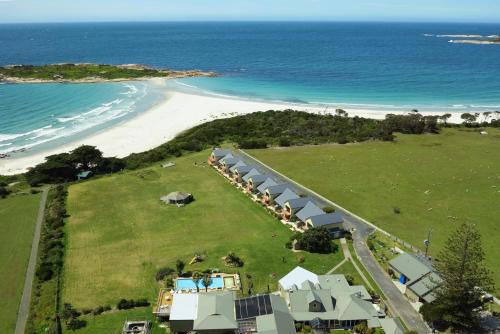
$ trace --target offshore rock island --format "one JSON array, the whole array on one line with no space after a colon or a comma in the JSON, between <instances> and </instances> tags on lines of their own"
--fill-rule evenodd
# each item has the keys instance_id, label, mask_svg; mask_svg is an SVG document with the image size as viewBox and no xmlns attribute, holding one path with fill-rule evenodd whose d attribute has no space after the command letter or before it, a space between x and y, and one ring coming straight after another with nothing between
<instances>
[{"instance_id":1,"label":"offshore rock island","mask_svg":"<svg viewBox=\"0 0 500 334\"><path fill-rule=\"evenodd\" d=\"M15 83L83 83L106 82L141 80L157 78L173 79L191 77L215 77L216 73L196 70L187 70L183 71L166 69L158 69L142 65L134 64L113 65L84 63L76 64L67 63L63 64L53 64L36 66L34 65L9 65L0 67L0 82Z\"/></svg>"}]
</instances>

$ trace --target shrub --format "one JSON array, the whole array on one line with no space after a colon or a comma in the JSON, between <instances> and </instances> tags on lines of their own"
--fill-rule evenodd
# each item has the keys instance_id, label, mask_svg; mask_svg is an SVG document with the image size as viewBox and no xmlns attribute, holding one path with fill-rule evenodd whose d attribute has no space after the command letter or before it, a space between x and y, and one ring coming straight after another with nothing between
<instances>
[{"instance_id":1,"label":"shrub","mask_svg":"<svg viewBox=\"0 0 500 334\"><path fill-rule=\"evenodd\" d=\"M93 315L99 315L103 313L104 312L104 308L103 306L99 306L97 307L92 311Z\"/></svg>"},{"instance_id":2,"label":"shrub","mask_svg":"<svg viewBox=\"0 0 500 334\"><path fill-rule=\"evenodd\" d=\"M179 259L177 259L176 264L177 275L178 274L180 277L182 274L185 266L185 262Z\"/></svg>"},{"instance_id":3,"label":"shrub","mask_svg":"<svg viewBox=\"0 0 500 334\"><path fill-rule=\"evenodd\" d=\"M395 214L400 214L401 213L401 209L399 207L395 207L394 206L393 211Z\"/></svg>"},{"instance_id":4,"label":"shrub","mask_svg":"<svg viewBox=\"0 0 500 334\"><path fill-rule=\"evenodd\" d=\"M151 304L146 300L148 299L140 299L135 301L133 300L122 299L118 302L117 307L120 311L121 310L129 309L137 307L141 307L148 306Z\"/></svg>"},{"instance_id":5,"label":"shrub","mask_svg":"<svg viewBox=\"0 0 500 334\"><path fill-rule=\"evenodd\" d=\"M227 256L225 257L225 261L226 265L233 267L242 267L244 264L243 260L239 257L233 252L229 252Z\"/></svg>"},{"instance_id":6,"label":"shrub","mask_svg":"<svg viewBox=\"0 0 500 334\"><path fill-rule=\"evenodd\" d=\"M330 206L325 206L323 209L324 212L327 213L331 213L335 212L335 208Z\"/></svg>"},{"instance_id":7,"label":"shrub","mask_svg":"<svg viewBox=\"0 0 500 334\"><path fill-rule=\"evenodd\" d=\"M318 228L313 228L309 229L302 234L299 240L300 248L309 252L314 253L321 253L325 254L333 252L336 250L333 243L332 243L330 234L328 230L322 226Z\"/></svg>"},{"instance_id":8,"label":"shrub","mask_svg":"<svg viewBox=\"0 0 500 334\"><path fill-rule=\"evenodd\" d=\"M90 314L93 310L89 308L83 308L81 311L83 315L85 315Z\"/></svg>"},{"instance_id":9,"label":"shrub","mask_svg":"<svg viewBox=\"0 0 500 334\"><path fill-rule=\"evenodd\" d=\"M0 196L1 198L5 198L10 194L10 190L9 190L6 188L2 186L0 186Z\"/></svg>"},{"instance_id":10,"label":"shrub","mask_svg":"<svg viewBox=\"0 0 500 334\"><path fill-rule=\"evenodd\" d=\"M368 238L366 242L367 245L370 250L373 251L375 248L372 238Z\"/></svg>"},{"instance_id":11,"label":"shrub","mask_svg":"<svg viewBox=\"0 0 500 334\"><path fill-rule=\"evenodd\" d=\"M169 267L163 267L158 270L155 277L156 279L156 281L160 281L164 279L166 277L173 274L175 271L175 270Z\"/></svg>"},{"instance_id":12,"label":"shrub","mask_svg":"<svg viewBox=\"0 0 500 334\"><path fill-rule=\"evenodd\" d=\"M74 318L76 319L71 319L67 324L67 328L70 330L77 330L86 327L87 323L85 320L78 319Z\"/></svg>"},{"instance_id":13,"label":"shrub","mask_svg":"<svg viewBox=\"0 0 500 334\"><path fill-rule=\"evenodd\" d=\"M304 256L300 256L301 257L298 257L297 261L299 262L297 263L301 263L305 262L305 257Z\"/></svg>"},{"instance_id":14,"label":"shrub","mask_svg":"<svg viewBox=\"0 0 500 334\"><path fill-rule=\"evenodd\" d=\"M282 147L289 147L291 144L291 142L289 138L285 137L281 137L278 142L278 145Z\"/></svg>"},{"instance_id":15,"label":"shrub","mask_svg":"<svg viewBox=\"0 0 500 334\"><path fill-rule=\"evenodd\" d=\"M354 283L354 277L352 275L348 274L346 274L345 277L349 285L353 285Z\"/></svg>"}]
</instances>

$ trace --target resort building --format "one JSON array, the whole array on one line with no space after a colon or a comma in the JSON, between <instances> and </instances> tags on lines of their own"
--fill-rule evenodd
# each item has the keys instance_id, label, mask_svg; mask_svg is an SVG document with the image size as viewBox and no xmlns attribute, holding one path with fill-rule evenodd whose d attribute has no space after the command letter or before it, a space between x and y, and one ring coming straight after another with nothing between
<instances>
[{"instance_id":1,"label":"resort building","mask_svg":"<svg viewBox=\"0 0 500 334\"><path fill-rule=\"evenodd\" d=\"M325 214L325 212L315 204L312 202L308 202L301 210L296 213L296 216L297 220L296 227L302 230L306 230L306 221L311 217Z\"/></svg>"},{"instance_id":2,"label":"resort building","mask_svg":"<svg viewBox=\"0 0 500 334\"><path fill-rule=\"evenodd\" d=\"M263 197L262 198L262 202L264 205L268 205L270 206L275 205L275 199L282 194L285 190L289 189L291 190L290 184L286 183L281 183L283 184L279 184L272 186L268 186L264 191Z\"/></svg>"},{"instance_id":3,"label":"resort building","mask_svg":"<svg viewBox=\"0 0 500 334\"><path fill-rule=\"evenodd\" d=\"M238 158L234 158L227 157L229 158L224 158L220 160L220 164L219 167L221 172L224 173L229 174L230 172L230 168L235 165L239 163L241 160Z\"/></svg>"},{"instance_id":4,"label":"resort building","mask_svg":"<svg viewBox=\"0 0 500 334\"><path fill-rule=\"evenodd\" d=\"M247 166L233 166L230 170L234 181L238 183L241 183L242 181L243 176L244 176L253 170L256 170L254 166L250 166L246 165Z\"/></svg>"},{"instance_id":5,"label":"resort building","mask_svg":"<svg viewBox=\"0 0 500 334\"><path fill-rule=\"evenodd\" d=\"M300 227L304 230L315 227L324 227L329 230L330 233L333 238L338 238L342 237L346 229L344 222L344 218L342 214L334 212L335 213L325 213L317 215L313 215L309 217L305 220L305 224Z\"/></svg>"},{"instance_id":6,"label":"resort building","mask_svg":"<svg viewBox=\"0 0 500 334\"><path fill-rule=\"evenodd\" d=\"M200 333L220 334L233 333L238 334L251 333L274 334L290 334L295 333L294 322L284 301L280 296L265 294L236 300L234 293L221 293L199 294L175 294L170 319L170 328L173 333L185 333L193 331Z\"/></svg>"},{"instance_id":7,"label":"resort building","mask_svg":"<svg viewBox=\"0 0 500 334\"><path fill-rule=\"evenodd\" d=\"M215 149L214 149L208 159L208 163L211 165L218 165L220 159L221 159L228 155L231 155L231 150L227 149L223 149L217 148Z\"/></svg>"},{"instance_id":8,"label":"resort building","mask_svg":"<svg viewBox=\"0 0 500 334\"><path fill-rule=\"evenodd\" d=\"M234 332L238 327L235 316L234 305L234 293L228 292L220 293L200 294L196 293L190 294L174 294L173 299L172 308L170 316L170 327L172 332L177 333L186 333L191 331L195 331L199 333L221 333Z\"/></svg>"},{"instance_id":9,"label":"resort building","mask_svg":"<svg viewBox=\"0 0 500 334\"><path fill-rule=\"evenodd\" d=\"M247 191L251 193L255 192L257 191L257 187L263 183L269 178L270 178L270 175L264 174L258 174L260 175L256 175L249 177L246 185L247 187Z\"/></svg>"},{"instance_id":10,"label":"resort building","mask_svg":"<svg viewBox=\"0 0 500 334\"><path fill-rule=\"evenodd\" d=\"M435 295L431 292L440 284L441 279L432 266L427 260L419 258L408 253L404 253L389 261L389 264L398 277L399 283L404 287L403 291L410 301L415 302L430 303L435 299Z\"/></svg>"},{"instance_id":11,"label":"resort building","mask_svg":"<svg viewBox=\"0 0 500 334\"><path fill-rule=\"evenodd\" d=\"M282 214L283 214L283 219L287 220L288 221L294 221L296 218L296 214L309 204L309 203L314 204L312 201L312 198L308 197L300 197L298 198L292 198L285 201ZM322 214L324 212L320 209Z\"/></svg>"},{"instance_id":12,"label":"resort building","mask_svg":"<svg viewBox=\"0 0 500 334\"><path fill-rule=\"evenodd\" d=\"M240 160L240 161L231 167L229 168L229 172L232 174L234 174L234 170L239 167L243 167L247 166L245 162L242 160Z\"/></svg>"},{"instance_id":13,"label":"resort building","mask_svg":"<svg viewBox=\"0 0 500 334\"><path fill-rule=\"evenodd\" d=\"M249 179L254 176L262 174L255 168L254 168L251 170L243 176L241 178L241 183L242 185L246 185L247 184Z\"/></svg>"},{"instance_id":14,"label":"resort building","mask_svg":"<svg viewBox=\"0 0 500 334\"><path fill-rule=\"evenodd\" d=\"M298 199L301 197L298 195L293 191L288 188L286 188L280 195L276 197L274 201L277 206L281 208L284 208L286 202L287 202L293 199Z\"/></svg>"},{"instance_id":15,"label":"resort building","mask_svg":"<svg viewBox=\"0 0 500 334\"><path fill-rule=\"evenodd\" d=\"M295 321L310 325L314 329L322 330L337 329L350 329L360 322L378 320L385 317L384 313L371 303L371 297L364 286L350 286L343 275L317 275L298 266L279 281L280 293L288 303L291 314Z\"/></svg>"},{"instance_id":16,"label":"resort building","mask_svg":"<svg viewBox=\"0 0 500 334\"><path fill-rule=\"evenodd\" d=\"M267 189L267 188L272 186L277 185L277 183L273 178L269 177L264 182L257 187L258 194L262 197L265 193Z\"/></svg>"}]
</instances>

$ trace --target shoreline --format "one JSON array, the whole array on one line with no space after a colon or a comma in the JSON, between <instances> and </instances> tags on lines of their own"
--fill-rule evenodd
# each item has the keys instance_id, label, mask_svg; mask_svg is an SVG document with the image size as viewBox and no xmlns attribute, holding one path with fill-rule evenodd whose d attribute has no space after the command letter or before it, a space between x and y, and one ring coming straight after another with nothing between
<instances>
[{"instance_id":1,"label":"shoreline","mask_svg":"<svg viewBox=\"0 0 500 334\"><path fill-rule=\"evenodd\" d=\"M50 149L18 157L11 157L0 159L0 175L11 175L26 172L27 168L32 167L39 163L43 162L45 157L51 155L69 151L84 144L95 146L102 151L104 156L124 157L132 153L139 153L156 147L172 139L179 133L202 123L219 118L226 118L258 111L291 109L315 113L325 113L325 106L317 105L307 105L296 103L258 101L216 96L196 94L174 91L165 93L165 100L131 119L102 130L83 139L78 140ZM345 108L349 115L375 119L384 119L386 114L407 114L409 111L377 110ZM461 123L460 113L453 113L448 123ZM421 112L422 115L441 115L445 112ZM327 112L334 113L335 108L333 107Z\"/></svg>"}]
</instances>

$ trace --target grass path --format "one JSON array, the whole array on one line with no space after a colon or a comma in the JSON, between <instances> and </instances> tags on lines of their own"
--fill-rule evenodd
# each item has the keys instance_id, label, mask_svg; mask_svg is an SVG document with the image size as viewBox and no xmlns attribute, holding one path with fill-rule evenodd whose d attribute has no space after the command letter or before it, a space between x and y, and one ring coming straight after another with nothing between
<instances>
[{"instance_id":1,"label":"grass path","mask_svg":"<svg viewBox=\"0 0 500 334\"><path fill-rule=\"evenodd\" d=\"M37 256L40 239L41 229L43 221L49 188L45 188L42 193L36 220L30 256L26 272L23 292L18 312L16 325L15 334L24 334L25 332L26 325L29 314L33 283L37 260Z\"/></svg>"}]
</instances>

